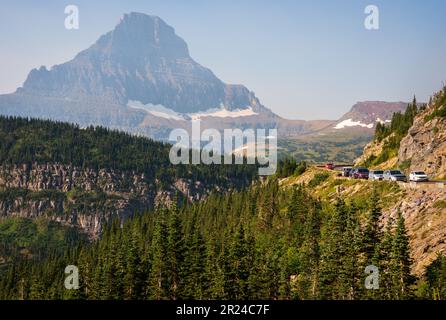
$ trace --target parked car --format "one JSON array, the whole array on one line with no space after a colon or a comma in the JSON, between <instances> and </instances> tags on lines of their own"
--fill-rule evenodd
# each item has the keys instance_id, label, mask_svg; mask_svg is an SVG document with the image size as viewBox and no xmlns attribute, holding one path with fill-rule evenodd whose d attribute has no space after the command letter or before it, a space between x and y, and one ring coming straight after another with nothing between
<instances>
[{"instance_id":1,"label":"parked car","mask_svg":"<svg viewBox=\"0 0 446 320\"><path fill-rule=\"evenodd\" d=\"M342 176L345 177L349 177L353 169L352 167L344 167L342 170Z\"/></svg>"},{"instance_id":2,"label":"parked car","mask_svg":"<svg viewBox=\"0 0 446 320\"><path fill-rule=\"evenodd\" d=\"M399 170L386 170L388 171L384 171L384 180L391 181L400 181L407 182L407 177Z\"/></svg>"},{"instance_id":3,"label":"parked car","mask_svg":"<svg viewBox=\"0 0 446 320\"><path fill-rule=\"evenodd\" d=\"M326 163L325 167L330 170L333 170L334 168L334 164L330 162L328 163Z\"/></svg>"},{"instance_id":4,"label":"parked car","mask_svg":"<svg viewBox=\"0 0 446 320\"><path fill-rule=\"evenodd\" d=\"M414 171L410 173L409 178L410 181L419 182L424 182L429 181L428 177L426 173L422 171Z\"/></svg>"},{"instance_id":5,"label":"parked car","mask_svg":"<svg viewBox=\"0 0 446 320\"><path fill-rule=\"evenodd\" d=\"M355 168L352 174L352 177L355 179L368 179L369 177L369 170L366 168L357 168L356 170Z\"/></svg>"},{"instance_id":6,"label":"parked car","mask_svg":"<svg viewBox=\"0 0 446 320\"><path fill-rule=\"evenodd\" d=\"M382 170L371 170L369 174L369 180L376 181L376 180L380 181L384 179L384 171Z\"/></svg>"}]
</instances>

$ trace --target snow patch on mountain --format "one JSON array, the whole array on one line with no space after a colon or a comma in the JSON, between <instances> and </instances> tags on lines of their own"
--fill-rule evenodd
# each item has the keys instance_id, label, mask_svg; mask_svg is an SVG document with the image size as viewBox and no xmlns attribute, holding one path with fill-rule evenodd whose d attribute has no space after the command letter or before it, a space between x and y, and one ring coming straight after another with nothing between
<instances>
[{"instance_id":1,"label":"snow patch on mountain","mask_svg":"<svg viewBox=\"0 0 446 320\"><path fill-rule=\"evenodd\" d=\"M182 114L175 111L162 105L144 104L139 101L130 100L127 105L129 107L146 111L148 113L154 116L167 119L183 121L188 120L199 120L203 118L209 117L224 118L232 118L245 117L259 114L253 111L252 107L247 107L243 109L237 109L232 111L228 110L222 106L219 108L207 109L209 110L203 112Z\"/></svg>"},{"instance_id":2,"label":"snow patch on mountain","mask_svg":"<svg viewBox=\"0 0 446 320\"><path fill-rule=\"evenodd\" d=\"M391 120L382 120L382 119L378 117L376 120L377 124L378 122L382 124L388 123L391 123Z\"/></svg>"},{"instance_id":3,"label":"snow patch on mountain","mask_svg":"<svg viewBox=\"0 0 446 320\"><path fill-rule=\"evenodd\" d=\"M192 120L196 120L207 117L230 118L234 118L251 116L258 115L258 113L254 112L252 108L253 107L247 106L246 108L233 110L232 111L228 110L223 107L219 109L210 109L204 112L203 112L188 114L188 116L190 116Z\"/></svg>"},{"instance_id":4,"label":"snow patch on mountain","mask_svg":"<svg viewBox=\"0 0 446 320\"><path fill-rule=\"evenodd\" d=\"M171 109L165 107L165 106L161 105L145 104L145 105L139 101L134 101L130 100L127 105L129 107L136 109L140 109L145 111L148 113L153 115L157 117L174 120L185 121L184 117L180 114Z\"/></svg>"},{"instance_id":5,"label":"snow patch on mountain","mask_svg":"<svg viewBox=\"0 0 446 320\"><path fill-rule=\"evenodd\" d=\"M347 119L337 124L334 128L337 129L342 129L346 127L353 127L358 126L371 129L375 126L374 125L373 123L369 124L364 124L360 122L362 121L354 121L351 119Z\"/></svg>"}]
</instances>

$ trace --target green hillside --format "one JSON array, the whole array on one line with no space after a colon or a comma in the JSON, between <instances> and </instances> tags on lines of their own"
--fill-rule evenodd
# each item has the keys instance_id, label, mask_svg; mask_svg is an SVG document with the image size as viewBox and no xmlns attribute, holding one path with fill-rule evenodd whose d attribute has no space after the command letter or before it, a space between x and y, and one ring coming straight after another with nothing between
<instances>
[{"instance_id":1,"label":"green hillside","mask_svg":"<svg viewBox=\"0 0 446 320\"><path fill-rule=\"evenodd\" d=\"M258 175L257 166L253 165L171 165L169 158L169 152L171 145L100 127L90 127L82 129L75 125L42 120L0 116L0 165L11 164L56 163L69 164L83 168L99 169L103 168L144 173L146 181L160 180L164 186L179 178L191 179L205 183L216 183L223 187L228 186L236 187L242 185L248 184Z\"/></svg>"},{"instance_id":2,"label":"green hillside","mask_svg":"<svg viewBox=\"0 0 446 320\"><path fill-rule=\"evenodd\" d=\"M383 145L381 153L378 155L372 155L367 159L361 165L368 167L373 167L385 162L393 157L397 156L401 140L406 136L408 131L412 125L416 115L421 111L425 109L425 105L419 106L414 96L413 102L409 105L404 113L398 112L393 114L390 125L386 124L377 123L375 131L374 141L378 143L385 141Z\"/></svg>"}]
</instances>

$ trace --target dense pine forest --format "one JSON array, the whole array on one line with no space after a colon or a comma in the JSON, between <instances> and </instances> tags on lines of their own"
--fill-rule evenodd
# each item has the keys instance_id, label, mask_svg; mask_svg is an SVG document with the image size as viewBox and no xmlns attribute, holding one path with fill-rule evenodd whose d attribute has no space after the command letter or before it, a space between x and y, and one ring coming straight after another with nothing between
<instances>
[{"instance_id":1,"label":"dense pine forest","mask_svg":"<svg viewBox=\"0 0 446 320\"><path fill-rule=\"evenodd\" d=\"M0 165L11 164L18 165L40 163L58 163L69 164L83 168L99 169L103 168L144 173L148 182L157 179L165 186L178 178L187 178L211 184L217 184L222 187L229 186L238 187L251 184L249 183L257 177L257 165L171 165L169 158L169 152L171 145L101 127L90 127L83 129L76 125L65 123L42 120L0 116Z\"/></svg>"},{"instance_id":2,"label":"dense pine forest","mask_svg":"<svg viewBox=\"0 0 446 320\"><path fill-rule=\"evenodd\" d=\"M445 263L442 257L432 265L422 286L416 286L415 279L410 273L409 243L402 216L396 221L390 221L383 232L379 225L381 211L377 195L374 191L367 206L358 207L339 198L333 204L314 199L305 185L288 190L279 189L276 178L269 182L227 195L213 195L206 201L182 207L162 208L136 216L121 226L117 220L109 225L100 240L92 243L81 242L39 260L18 258L3 268L0 280L0 299L399 299L444 297L444 286ZM80 271L80 290L65 290L64 285L66 265L77 265ZM366 289L364 283L366 276L365 267L373 264L380 270L379 290Z\"/></svg>"}]
</instances>

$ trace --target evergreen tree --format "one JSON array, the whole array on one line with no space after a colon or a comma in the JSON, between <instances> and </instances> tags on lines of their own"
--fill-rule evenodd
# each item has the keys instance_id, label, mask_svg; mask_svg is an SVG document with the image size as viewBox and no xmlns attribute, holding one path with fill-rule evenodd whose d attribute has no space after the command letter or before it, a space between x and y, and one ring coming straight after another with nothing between
<instances>
[{"instance_id":1,"label":"evergreen tree","mask_svg":"<svg viewBox=\"0 0 446 320\"><path fill-rule=\"evenodd\" d=\"M361 245L359 234L360 234L360 227L358 217L358 209L353 205L351 205L347 213L347 217L346 226L343 234L341 243L338 244L342 248L341 251L339 282L339 298L349 300L353 300L358 298L361 279L361 266L358 260L358 252L360 251Z\"/></svg>"},{"instance_id":2,"label":"evergreen tree","mask_svg":"<svg viewBox=\"0 0 446 320\"><path fill-rule=\"evenodd\" d=\"M379 244L381 239L381 229L379 224L379 220L381 216L381 209L379 196L375 188L373 188L369 203L369 209L367 213L366 218L363 234L362 244L362 248L364 255L364 259L366 264L370 264L373 257L375 253L376 248Z\"/></svg>"},{"instance_id":3,"label":"evergreen tree","mask_svg":"<svg viewBox=\"0 0 446 320\"><path fill-rule=\"evenodd\" d=\"M187 267L187 271L184 275L184 288L183 297L187 299L204 299L209 289L209 279L212 275L206 273L206 269L205 265L206 261L206 245L202 237L199 227L194 225L191 237L189 238L187 254L185 258L185 264Z\"/></svg>"},{"instance_id":4,"label":"evergreen tree","mask_svg":"<svg viewBox=\"0 0 446 320\"><path fill-rule=\"evenodd\" d=\"M319 297L322 299L338 299L339 297L340 288L339 275L341 271L342 261L344 250L340 245L344 238L344 233L346 229L347 215L347 208L344 201L342 199L338 198L335 205L334 211L328 223L328 227L325 231L323 242L320 266L319 283Z\"/></svg>"},{"instance_id":5,"label":"evergreen tree","mask_svg":"<svg viewBox=\"0 0 446 320\"><path fill-rule=\"evenodd\" d=\"M151 264L151 269L148 281L147 291L149 299L159 300L168 299L171 295L169 284L168 256L167 247L167 240L168 234L165 219L166 214L164 208L161 213L157 215L153 238L151 248L151 255L152 259Z\"/></svg>"},{"instance_id":6,"label":"evergreen tree","mask_svg":"<svg viewBox=\"0 0 446 320\"><path fill-rule=\"evenodd\" d=\"M143 271L141 267L142 261L140 255L140 251L138 247L137 234L135 230L128 230L128 237L126 242L125 257L126 264L125 265L125 273L123 281L124 283L124 298L130 300L138 299L141 295L144 280Z\"/></svg>"},{"instance_id":7,"label":"evergreen tree","mask_svg":"<svg viewBox=\"0 0 446 320\"><path fill-rule=\"evenodd\" d=\"M412 261L409 255L409 241L406 230L404 218L399 210L397 223L392 243L391 260L391 266L393 290L394 298L399 299L409 299L412 295L411 285L414 279L410 272L411 263Z\"/></svg>"},{"instance_id":8,"label":"evergreen tree","mask_svg":"<svg viewBox=\"0 0 446 320\"><path fill-rule=\"evenodd\" d=\"M226 271L227 275L227 290L231 299L244 299L248 298L248 281L251 266L248 258L250 249L247 242L243 225L241 223L234 235L229 251L229 255L227 257L228 263Z\"/></svg>"},{"instance_id":9,"label":"evergreen tree","mask_svg":"<svg viewBox=\"0 0 446 320\"><path fill-rule=\"evenodd\" d=\"M274 218L278 212L277 195L278 189L277 180L272 180L274 181L269 182L264 193L262 194L259 213L259 227L265 230L270 230L272 227Z\"/></svg>"},{"instance_id":10,"label":"evergreen tree","mask_svg":"<svg viewBox=\"0 0 446 320\"><path fill-rule=\"evenodd\" d=\"M208 284L204 287L207 288L206 297L213 299L226 299L225 284L225 276L224 263L221 263L223 259L219 259L219 253L218 246L216 240L214 236L212 236L207 243L206 252L206 257L205 274L204 278L207 283Z\"/></svg>"},{"instance_id":11,"label":"evergreen tree","mask_svg":"<svg viewBox=\"0 0 446 320\"><path fill-rule=\"evenodd\" d=\"M393 222L391 218L389 218L386 228L385 232L379 245L375 250L375 254L373 258L373 265L377 266L379 271L379 289L377 293L375 290L367 290L367 298L380 299L392 299L392 277L390 263L391 265L391 257L393 237L392 226Z\"/></svg>"},{"instance_id":12,"label":"evergreen tree","mask_svg":"<svg viewBox=\"0 0 446 320\"><path fill-rule=\"evenodd\" d=\"M309 210L306 204L307 199L305 198L304 193L302 187L298 187L293 190L292 195L289 202L287 210L287 217L291 226L290 230L292 233L289 238L297 239L296 244L295 242L296 247L300 247L302 243L304 236L304 229L306 217Z\"/></svg>"},{"instance_id":13,"label":"evergreen tree","mask_svg":"<svg viewBox=\"0 0 446 320\"><path fill-rule=\"evenodd\" d=\"M307 213L303 228L304 230L304 240L300 248L299 263L299 278L294 280L297 281L298 289L299 294L294 298L307 299L317 299L317 287L320 252L321 220L321 208L319 203L308 198L307 201L311 201L311 205Z\"/></svg>"},{"instance_id":14,"label":"evergreen tree","mask_svg":"<svg viewBox=\"0 0 446 320\"><path fill-rule=\"evenodd\" d=\"M168 257L167 264L169 276L169 284L171 295L171 299L177 299L182 293L182 289L180 280L183 258L184 258L183 253L185 249L183 242L183 233L179 210L177 206L178 198L179 197L175 196L172 207L168 212L167 241L167 248L166 248Z\"/></svg>"}]
</instances>

